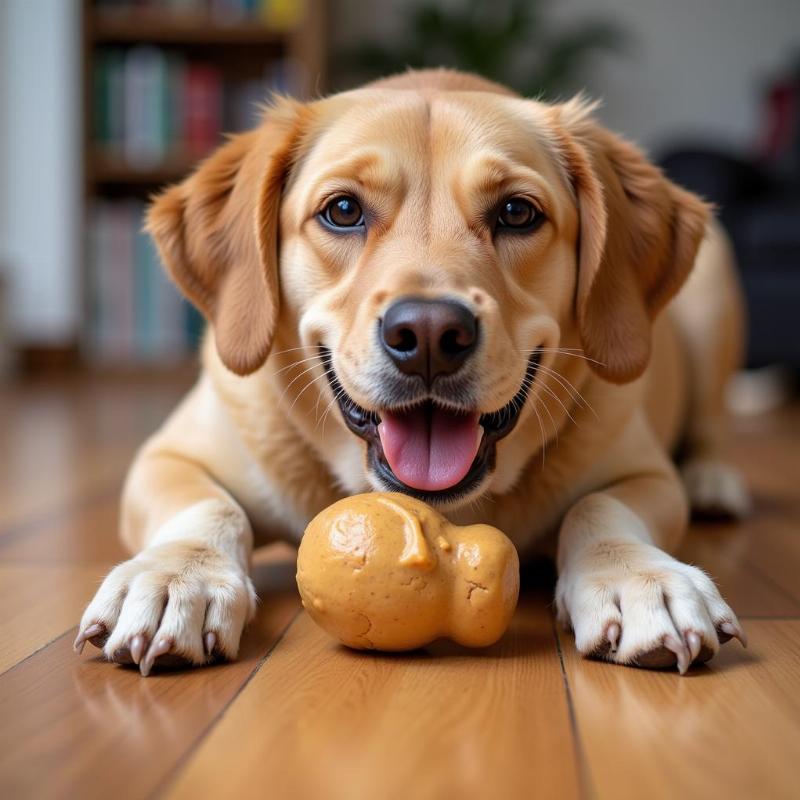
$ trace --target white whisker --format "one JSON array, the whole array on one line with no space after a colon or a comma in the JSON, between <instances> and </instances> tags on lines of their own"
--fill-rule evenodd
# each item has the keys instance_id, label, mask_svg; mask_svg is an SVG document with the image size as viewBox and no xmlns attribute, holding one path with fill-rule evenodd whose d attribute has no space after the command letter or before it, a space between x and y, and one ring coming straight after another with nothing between
<instances>
[{"instance_id":1,"label":"white whisker","mask_svg":"<svg viewBox=\"0 0 800 800\"><path fill-rule=\"evenodd\" d=\"M558 381L564 389L570 391L574 395L580 395L580 393L574 385L564 376L556 370L546 365L540 364L539 369L552 376L558 380Z\"/></svg>"},{"instance_id":2,"label":"white whisker","mask_svg":"<svg viewBox=\"0 0 800 800\"><path fill-rule=\"evenodd\" d=\"M297 395L291 405L289 409L290 412L294 407L300 398L305 392L309 388L320 380L328 376L324 373L309 381Z\"/></svg>"},{"instance_id":3,"label":"white whisker","mask_svg":"<svg viewBox=\"0 0 800 800\"><path fill-rule=\"evenodd\" d=\"M313 356L295 361L294 361L278 370L277 369L274 373L276 376L287 370L291 369L293 367L306 363L315 359L320 359L321 357L315 354Z\"/></svg>"},{"instance_id":4,"label":"white whisker","mask_svg":"<svg viewBox=\"0 0 800 800\"><path fill-rule=\"evenodd\" d=\"M322 425L322 435L324 438L325 428L325 424L328 416L334 406L337 402L345 393L343 389L339 389L334 395L326 407L321 419L318 419L316 423L318 427L321 421Z\"/></svg>"},{"instance_id":5,"label":"white whisker","mask_svg":"<svg viewBox=\"0 0 800 800\"><path fill-rule=\"evenodd\" d=\"M551 396L552 396L564 411L569 419L576 427L580 428L580 424L575 420L570 411L564 404L551 388L541 383L542 388ZM544 406L547 408L547 405Z\"/></svg>"},{"instance_id":6,"label":"white whisker","mask_svg":"<svg viewBox=\"0 0 800 800\"><path fill-rule=\"evenodd\" d=\"M539 368L544 370L546 374L551 375L567 392L572 397L573 401L577 402L588 410L594 415L596 419L599 419L597 414L591 405L574 385L565 377L552 368L539 365Z\"/></svg>"},{"instance_id":7,"label":"white whisker","mask_svg":"<svg viewBox=\"0 0 800 800\"><path fill-rule=\"evenodd\" d=\"M544 348L538 347L533 349L520 349L519 352L530 354L535 353L554 353L582 359L588 362L594 363L602 366L606 366L605 363L582 354L578 348Z\"/></svg>"},{"instance_id":8,"label":"white whisker","mask_svg":"<svg viewBox=\"0 0 800 800\"><path fill-rule=\"evenodd\" d=\"M551 387L547 386L544 382L540 382L539 386L551 396L556 400L567 415L574 424L578 427L581 427L574 418L569 410L558 396Z\"/></svg>"},{"instance_id":9,"label":"white whisker","mask_svg":"<svg viewBox=\"0 0 800 800\"><path fill-rule=\"evenodd\" d=\"M306 350L309 348L306 346L302 346L298 347L294 347L279 351L273 351L270 353L270 357L282 355L291 352L295 352L299 350Z\"/></svg>"},{"instance_id":10,"label":"white whisker","mask_svg":"<svg viewBox=\"0 0 800 800\"><path fill-rule=\"evenodd\" d=\"M547 440L545 434L543 424L537 408L538 404L536 396L533 399L532 409L537 419L540 430L542 446L542 468L545 465L546 447Z\"/></svg>"},{"instance_id":11,"label":"white whisker","mask_svg":"<svg viewBox=\"0 0 800 800\"><path fill-rule=\"evenodd\" d=\"M301 372L296 376L290 382L285 388L279 399L279 405L289 390L300 378L308 373L313 371L319 365L313 364L312 366L306 369Z\"/></svg>"},{"instance_id":12,"label":"white whisker","mask_svg":"<svg viewBox=\"0 0 800 800\"><path fill-rule=\"evenodd\" d=\"M543 371L550 375L554 376L565 389L571 390L573 394L580 394L577 389L569 380L556 370L546 365L539 364L538 369Z\"/></svg>"},{"instance_id":13,"label":"white whisker","mask_svg":"<svg viewBox=\"0 0 800 800\"><path fill-rule=\"evenodd\" d=\"M547 414L549 418L554 435L556 447L558 446L559 431L552 414L549 408L549 406L546 402L542 402L542 406ZM542 388L546 389L549 388L541 384Z\"/></svg>"}]
</instances>

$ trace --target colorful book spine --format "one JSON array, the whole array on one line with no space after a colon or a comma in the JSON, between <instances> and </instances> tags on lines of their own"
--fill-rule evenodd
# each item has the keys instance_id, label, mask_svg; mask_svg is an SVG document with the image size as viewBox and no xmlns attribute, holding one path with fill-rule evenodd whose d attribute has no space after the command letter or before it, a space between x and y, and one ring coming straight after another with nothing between
<instances>
[{"instance_id":1,"label":"colorful book spine","mask_svg":"<svg viewBox=\"0 0 800 800\"><path fill-rule=\"evenodd\" d=\"M111 312L110 316L109 333L112 351L119 362L129 362L135 357L135 293L134 254L133 250L135 233L131 223L132 201L121 201L111 206L111 219L112 231L110 236L111 252L108 261L100 267L108 272L107 286L109 291L108 304Z\"/></svg>"},{"instance_id":2,"label":"colorful book spine","mask_svg":"<svg viewBox=\"0 0 800 800\"><path fill-rule=\"evenodd\" d=\"M192 157L199 157L206 154L218 140L222 129L222 111L223 107L222 88L222 80L219 71L205 64L190 64L186 71L183 110L184 115L183 130L185 147Z\"/></svg>"},{"instance_id":3,"label":"colorful book spine","mask_svg":"<svg viewBox=\"0 0 800 800\"><path fill-rule=\"evenodd\" d=\"M126 159L131 166L142 169L153 168L162 162L166 153L169 125L167 121L168 99L167 63L163 50L150 46L131 48L126 54L124 78L124 151Z\"/></svg>"},{"instance_id":4,"label":"colorful book spine","mask_svg":"<svg viewBox=\"0 0 800 800\"><path fill-rule=\"evenodd\" d=\"M117 49L108 49L99 52L95 62L93 78L93 120L95 141L104 148L109 149L118 146L124 137L125 123L124 99L125 95L123 77L124 67L124 52Z\"/></svg>"},{"instance_id":5,"label":"colorful book spine","mask_svg":"<svg viewBox=\"0 0 800 800\"><path fill-rule=\"evenodd\" d=\"M307 11L305 0L261 0L261 16L267 26L277 31L291 31L299 25Z\"/></svg>"},{"instance_id":6,"label":"colorful book spine","mask_svg":"<svg viewBox=\"0 0 800 800\"><path fill-rule=\"evenodd\" d=\"M201 50L138 46L106 46L96 49L93 66L91 119L94 144L111 165L112 182L117 168L149 172L164 168L171 174L206 156L219 142L223 133L250 128L259 123L271 90L293 94L302 82L297 65L282 57L269 61L260 75L208 56L201 58ZM180 295L163 270L152 241L141 229L145 205L141 200L96 200L91 207L87 235L87 254L89 258L89 301L88 350L95 360L109 365L168 364L185 358L198 347L205 325L200 315ZM170 14L204 20L208 25L265 25L284 32L297 25L309 8L304 0L95 0L98 15ZM111 196L120 192L114 185Z\"/></svg>"},{"instance_id":7,"label":"colorful book spine","mask_svg":"<svg viewBox=\"0 0 800 800\"><path fill-rule=\"evenodd\" d=\"M142 228L145 206L140 200L96 201L92 207L87 246L90 259L89 335L88 352L95 362L110 366L129 366L135 364L165 365L178 362L196 350L199 337L198 316L192 315L191 327L187 321L187 305L163 269L152 239Z\"/></svg>"},{"instance_id":8,"label":"colorful book spine","mask_svg":"<svg viewBox=\"0 0 800 800\"><path fill-rule=\"evenodd\" d=\"M189 161L203 157L220 141L223 131L232 132L251 127L260 120L259 107L273 91L292 94L304 82L298 64L288 59L277 59L267 64L261 77L224 81L221 70L213 64L188 60L181 53L150 46L138 46L129 49L111 48L99 52L94 65L92 117L94 142L106 157L118 157L134 170L154 170L172 158Z\"/></svg>"}]
</instances>

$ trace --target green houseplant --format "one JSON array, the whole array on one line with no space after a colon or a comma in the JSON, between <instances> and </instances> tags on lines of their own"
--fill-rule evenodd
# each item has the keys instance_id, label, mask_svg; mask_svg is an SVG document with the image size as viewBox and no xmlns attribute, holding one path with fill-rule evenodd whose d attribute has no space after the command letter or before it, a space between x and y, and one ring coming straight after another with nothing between
<instances>
[{"instance_id":1,"label":"green houseplant","mask_svg":"<svg viewBox=\"0 0 800 800\"><path fill-rule=\"evenodd\" d=\"M621 28L611 22L595 19L564 27L554 27L548 19L549 0L463 0L459 3L445 4L423 0L409 12L407 28L398 34L391 43L367 42L354 49L350 54L354 67L370 78L410 68L447 66L474 72L507 85L528 96L555 97L578 88L579 77L593 55L599 52L618 51L623 48L626 38Z\"/></svg>"}]
</instances>

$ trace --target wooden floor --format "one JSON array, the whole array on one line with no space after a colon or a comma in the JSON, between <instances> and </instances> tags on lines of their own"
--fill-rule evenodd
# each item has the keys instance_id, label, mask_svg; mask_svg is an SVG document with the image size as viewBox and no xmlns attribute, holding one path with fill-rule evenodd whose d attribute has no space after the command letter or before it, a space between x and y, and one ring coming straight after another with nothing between
<instances>
[{"instance_id":1,"label":"wooden floor","mask_svg":"<svg viewBox=\"0 0 800 800\"><path fill-rule=\"evenodd\" d=\"M686 678L584 661L576 656L571 637L555 628L550 606L551 576L532 573L509 635L487 652L468 652L443 644L410 655L388 656L351 652L334 644L300 611L288 548L259 554L255 579L262 601L237 663L141 679L136 671L104 663L95 653L78 657L70 650L80 613L107 569L124 555L116 540L116 506L122 475L134 449L180 395L181 382L85 380L55 385L25 385L0 393L0 798L144 797L457 798L800 798L800 408L739 422L731 450L755 489L758 512L745 524L696 526L681 555L711 571L744 623L751 643L747 652L731 642L711 664L691 670Z\"/></svg>"}]
</instances>

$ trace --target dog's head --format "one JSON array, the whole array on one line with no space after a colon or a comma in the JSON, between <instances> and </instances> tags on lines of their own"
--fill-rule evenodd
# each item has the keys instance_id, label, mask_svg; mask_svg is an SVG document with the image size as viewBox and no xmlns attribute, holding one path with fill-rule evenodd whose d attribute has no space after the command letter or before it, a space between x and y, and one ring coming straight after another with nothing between
<instances>
[{"instance_id":1,"label":"dog's head","mask_svg":"<svg viewBox=\"0 0 800 800\"><path fill-rule=\"evenodd\" d=\"M283 99L267 110L259 129L233 138L181 184L168 190L154 202L147 222L173 279L210 321L220 358L232 372L245 376L262 368L275 341L273 359L289 413L311 416L300 428L316 442L314 412L335 404L338 441L359 449L363 466L359 476L336 474L353 491L365 486L407 492L433 503L455 505L486 491L507 489L550 434L536 414L536 399L553 390L560 353L583 353L571 361L613 383L629 382L643 373L649 357L652 320L689 274L708 216L702 202L669 182L636 148L598 126L581 100L553 106L520 98L477 79L441 73L406 76L304 105ZM323 442L318 449L330 464L342 456Z\"/></svg>"}]
</instances>

